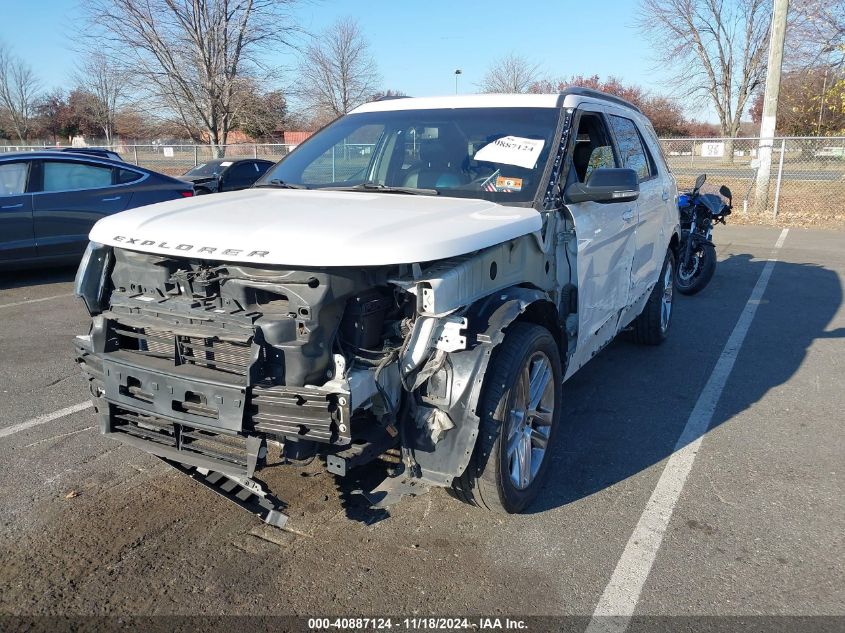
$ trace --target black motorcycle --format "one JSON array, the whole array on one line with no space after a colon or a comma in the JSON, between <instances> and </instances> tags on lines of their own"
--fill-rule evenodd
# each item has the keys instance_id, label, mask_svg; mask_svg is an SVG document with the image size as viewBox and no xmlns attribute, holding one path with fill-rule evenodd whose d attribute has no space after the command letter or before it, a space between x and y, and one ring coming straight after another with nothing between
<instances>
[{"instance_id":1,"label":"black motorcycle","mask_svg":"<svg viewBox=\"0 0 845 633\"><path fill-rule=\"evenodd\" d=\"M702 174L696 180L694 190L679 195L678 201L682 234L678 252L677 273L675 277L675 287L681 294L690 295L698 293L709 283L715 271L716 263L716 255L715 246L711 239L714 225L720 222L724 225L726 216L730 214L732 209L732 194L729 188L723 185L719 190L719 195L711 193L701 193L700 190L706 180L706 175Z\"/></svg>"}]
</instances>

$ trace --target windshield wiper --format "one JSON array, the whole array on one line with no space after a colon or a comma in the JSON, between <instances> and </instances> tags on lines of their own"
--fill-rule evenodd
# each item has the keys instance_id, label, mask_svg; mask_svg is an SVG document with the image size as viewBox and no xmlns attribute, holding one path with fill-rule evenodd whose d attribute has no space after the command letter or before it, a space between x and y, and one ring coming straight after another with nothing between
<instances>
[{"instance_id":1,"label":"windshield wiper","mask_svg":"<svg viewBox=\"0 0 845 633\"><path fill-rule=\"evenodd\" d=\"M389 193L394 193L412 195L439 195L439 191L435 189L431 189L407 187L401 187L389 186L373 182L365 182L353 186L333 187L323 187L322 190L343 191L363 191Z\"/></svg>"},{"instance_id":2,"label":"windshield wiper","mask_svg":"<svg viewBox=\"0 0 845 633\"><path fill-rule=\"evenodd\" d=\"M255 188L264 187L282 188L289 189L308 189L305 185L290 183L285 182L279 179L272 179L267 182L255 184Z\"/></svg>"}]
</instances>

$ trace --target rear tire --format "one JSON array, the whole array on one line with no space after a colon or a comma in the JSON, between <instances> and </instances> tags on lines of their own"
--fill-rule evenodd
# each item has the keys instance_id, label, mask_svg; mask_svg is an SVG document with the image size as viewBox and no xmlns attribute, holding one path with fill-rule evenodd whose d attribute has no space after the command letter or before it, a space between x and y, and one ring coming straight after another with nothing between
<instances>
[{"instance_id":1,"label":"rear tire","mask_svg":"<svg viewBox=\"0 0 845 633\"><path fill-rule=\"evenodd\" d=\"M538 325L527 323L516 323L510 329L489 364L477 410L480 417L479 433L473 457L462 476L455 480L454 495L464 501L499 513L517 513L522 511L538 496L550 461L549 455L559 423L562 395L562 371L557 343L549 331Z\"/></svg>"},{"instance_id":2,"label":"rear tire","mask_svg":"<svg viewBox=\"0 0 845 633\"><path fill-rule=\"evenodd\" d=\"M668 337L673 310L672 305L675 271L675 260L673 251L669 248L657 281L642 312L633 322L633 332L635 341L642 344L659 345Z\"/></svg>"},{"instance_id":3,"label":"rear tire","mask_svg":"<svg viewBox=\"0 0 845 633\"><path fill-rule=\"evenodd\" d=\"M702 290L708 285L714 274L716 266L716 252L714 246L705 243L701 248L701 253L698 259L696 269L692 275L688 277L679 267L678 274L676 274L675 287L681 294L688 295L692 295L696 294Z\"/></svg>"}]
</instances>

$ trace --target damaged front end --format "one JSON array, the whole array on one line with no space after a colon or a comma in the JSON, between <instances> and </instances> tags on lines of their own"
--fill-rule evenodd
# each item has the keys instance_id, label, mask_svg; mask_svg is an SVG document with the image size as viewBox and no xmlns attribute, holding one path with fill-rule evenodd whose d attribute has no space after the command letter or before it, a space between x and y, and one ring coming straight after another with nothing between
<instances>
[{"instance_id":1,"label":"damaged front end","mask_svg":"<svg viewBox=\"0 0 845 633\"><path fill-rule=\"evenodd\" d=\"M344 477L350 470L387 454L401 472L372 496L385 502L430 485L448 486L468 465L479 429L475 408L487 363L506 326L530 305L547 299L545 292L515 285L527 269L546 275L533 260L540 251L532 235L468 256L424 266L416 264L357 268L292 269L165 256L91 245L77 277L77 291L93 316L90 334L75 338L77 361L87 377L103 433L161 458L277 525L285 523L279 505L254 474L272 465L319 456L330 472Z\"/></svg>"}]
</instances>

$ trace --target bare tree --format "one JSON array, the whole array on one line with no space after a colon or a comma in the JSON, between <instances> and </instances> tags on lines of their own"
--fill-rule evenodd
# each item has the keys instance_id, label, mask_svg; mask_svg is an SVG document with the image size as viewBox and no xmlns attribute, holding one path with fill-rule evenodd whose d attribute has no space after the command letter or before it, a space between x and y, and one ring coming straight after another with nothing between
<instances>
[{"instance_id":1,"label":"bare tree","mask_svg":"<svg viewBox=\"0 0 845 633\"><path fill-rule=\"evenodd\" d=\"M89 115L92 121L102 130L107 144L111 144L114 133L117 113L127 92L127 76L121 67L113 62L101 52L91 51L81 64L78 70L76 80L80 87L91 94Z\"/></svg>"},{"instance_id":2,"label":"bare tree","mask_svg":"<svg viewBox=\"0 0 845 633\"><path fill-rule=\"evenodd\" d=\"M186 130L202 129L203 140L209 142L220 154L219 145L225 144L236 118L237 90L241 78L258 75L262 70L260 54L275 45L287 45L295 29L288 20L287 9L295 0L85 0L91 29L91 45L107 49L108 57L134 76L138 85L183 123Z\"/></svg>"},{"instance_id":3,"label":"bare tree","mask_svg":"<svg viewBox=\"0 0 845 633\"><path fill-rule=\"evenodd\" d=\"M0 103L6 111L9 121L20 141L25 140L36 115L36 104L39 98L40 86L39 82L28 65L22 60L14 55L6 45L0 43Z\"/></svg>"},{"instance_id":4,"label":"bare tree","mask_svg":"<svg viewBox=\"0 0 845 633\"><path fill-rule=\"evenodd\" d=\"M703 95L711 102L717 114L722 135L729 138L738 135L741 118L745 112L752 94L765 76L771 8L771 0L642 0L639 23L641 30L651 38L662 63L675 70L675 82L691 94ZM728 146L727 155L732 161L734 151Z\"/></svg>"},{"instance_id":5,"label":"bare tree","mask_svg":"<svg viewBox=\"0 0 845 633\"><path fill-rule=\"evenodd\" d=\"M524 93L531 92L541 82L540 73L540 65L529 61L525 58L511 52L506 56L495 61L488 69L479 87L482 92L491 93Z\"/></svg>"},{"instance_id":6,"label":"bare tree","mask_svg":"<svg viewBox=\"0 0 845 633\"><path fill-rule=\"evenodd\" d=\"M236 119L237 129L256 139L272 137L274 133L284 129L287 112L287 102L283 93L277 89L265 93L253 82L245 81L238 93L237 115Z\"/></svg>"},{"instance_id":7,"label":"bare tree","mask_svg":"<svg viewBox=\"0 0 845 633\"><path fill-rule=\"evenodd\" d=\"M368 43L357 22L349 17L336 22L316 37L305 49L299 65L300 84L296 92L300 99L321 117L335 118L368 101L377 90L380 79L375 62L370 54Z\"/></svg>"},{"instance_id":8,"label":"bare tree","mask_svg":"<svg viewBox=\"0 0 845 633\"><path fill-rule=\"evenodd\" d=\"M785 61L788 68L792 70L809 68L821 65L827 65L837 68L845 67L845 0L792 0L790 19L787 31L787 45L791 53Z\"/></svg>"}]
</instances>

